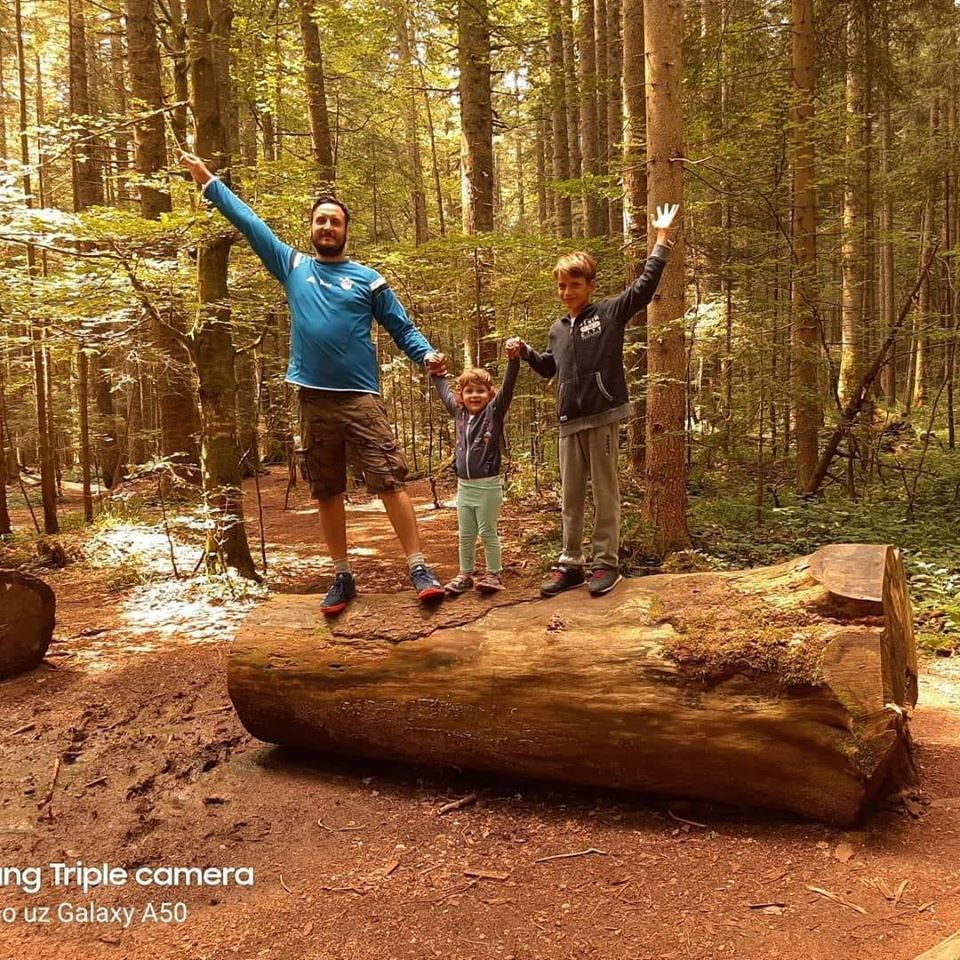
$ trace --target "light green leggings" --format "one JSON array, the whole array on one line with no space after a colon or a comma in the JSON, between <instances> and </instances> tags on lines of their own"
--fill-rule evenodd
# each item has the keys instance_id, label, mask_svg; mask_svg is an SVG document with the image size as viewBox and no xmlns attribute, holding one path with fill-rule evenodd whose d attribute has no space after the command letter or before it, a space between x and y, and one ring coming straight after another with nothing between
<instances>
[{"instance_id":1,"label":"light green leggings","mask_svg":"<svg viewBox=\"0 0 960 960\"><path fill-rule=\"evenodd\" d=\"M476 543L478 535L483 542L486 568L489 573L500 573L502 569L502 552L497 530L500 511L503 501L503 493L501 476L471 480L458 479L457 503L459 534L459 559L461 572L474 573L476 560Z\"/></svg>"}]
</instances>

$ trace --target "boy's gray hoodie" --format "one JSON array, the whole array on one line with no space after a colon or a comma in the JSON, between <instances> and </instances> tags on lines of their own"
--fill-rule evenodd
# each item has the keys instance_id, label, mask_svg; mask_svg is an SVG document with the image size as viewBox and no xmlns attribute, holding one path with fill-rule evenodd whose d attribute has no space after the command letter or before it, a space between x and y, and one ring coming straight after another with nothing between
<instances>
[{"instance_id":1,"label":"boy's gray hoodie","mask_svg":"<svg viewBox=\"0 0 960 960\"><path fill-rule=\"evenodd\" d=\"M624 332L627 321L651 301L658 285L670 251L669 247L657 243L645 264L642 274L621 295L590 304L575 318L567 316L551 325L547 350L540 354L527 345L523 356L536 372L546 379L558 375L557 412L561 436L566 436L584 429L596 427L625 418L629 413L629 401L623 363Z\"/></svg>"},{"instance_id":2,"label":"boy's gray hoodie","mask_svg":"<svg viewBox=\"0 0 960 960\"><path fill-rule=\"evenodd\" d=\"M432 380L445 407L455 420L456 428L455 472L458 478L469 480L499 476L501 469L501 447L504 431L504 420L512 398L519 369L519 360L510 360L508 364L501 388L483 410L472 417L465 408L458 404L448 383L443 377L433 376Z\"/></svg>"}]
</instances>

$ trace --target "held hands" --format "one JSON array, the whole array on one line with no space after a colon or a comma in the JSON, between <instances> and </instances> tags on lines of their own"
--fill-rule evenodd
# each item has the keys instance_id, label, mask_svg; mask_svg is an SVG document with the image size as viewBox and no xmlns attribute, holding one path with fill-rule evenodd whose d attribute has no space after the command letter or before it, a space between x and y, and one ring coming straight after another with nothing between
<instances>
[{"instance_id":1,"label":"held hands","mask_svg":"<svg viewBox=\"0 0 960 960\"><path fill-rule=\"evenodd\" d=\"M657 229L657 242L672 245L670 238L674 228L673 227L674 220L679 210L679 204L667 204L656 207L656 215L651 218L653 227Z\"/></svg>"},{"instance_id":2,"label":"held hands","mask_svg":"<svg viewBox=\"0 0 960 960\"><path fill-rule=\"evenodd\" d=\"M519 337L511 337L505 341L505 351L507 359L510 360L521 358L525 348L525 344Z\"/></svg>"},{"instance_id":3,"label":"held hands","mask_svg":"<svg viewBox=\"0 0 960 960\"><path fill-rule=\"evenodd\" d=\"M437 352L430 352L424 359L424 364L430 374L441 377L445 376L447 372L447 359L444 354Z\"/></svg>"},{"instance_id":4,"label":"held hands","mask_svg":"<svg viewBox=\"0 0 960 960\"><path fill-rule=\"evenodd\" d=\"M213 178L213 175L202 159L194 154L189 153L181 149L178 153L178 158L181 164L187 168L193 178L198 184L203 185Z\"/></svg>"}]
</instances>

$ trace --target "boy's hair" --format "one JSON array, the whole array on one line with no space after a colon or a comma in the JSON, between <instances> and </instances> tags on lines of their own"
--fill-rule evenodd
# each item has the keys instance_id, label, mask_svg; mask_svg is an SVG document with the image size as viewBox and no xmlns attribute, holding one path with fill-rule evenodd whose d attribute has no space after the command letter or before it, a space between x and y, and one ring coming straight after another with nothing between
<instances>
[{"instance_id":1,"label":"boy's hair","mask_svg":"<svg viewBox=\"0 0 960 960\"><path fill-rule=\"evenodd\" d=\"M312 224L314 214L316 210L320 205L327 204L332 204L338 206L343 212L346 227L349 227L351 216L350 211L346 204L331 194L325 194L316 198L313 202L311 207L309 220Z\"/></svg>"},{"instance_id":2,"label":"boy's hair","mask_svg":"<svg viewBox=\"0 0 960 960\"><path fill-rule=\"evenodd\" d=\"M553 272L554 279L558 279L561 274L574 278L584 278L588 283L593 281L596 277L597 267L596 261L590 254L583 251L575 251L564 255L559 258Z\"/></svg>"},{"instance_id":3,"label":"boy's hair","mask_svg":"<svg viewBox=\"0 0 960 960\"><path fill-rule=\"evenodd\" d=\"M487 389L492 395L496 395L497 390L492 377L487 370L480 368L467 368L455 379L453 387L454 395L458 404L463 406L462 393L464 387L470 384L478 385Z\"/></svg>"}]
</instances>

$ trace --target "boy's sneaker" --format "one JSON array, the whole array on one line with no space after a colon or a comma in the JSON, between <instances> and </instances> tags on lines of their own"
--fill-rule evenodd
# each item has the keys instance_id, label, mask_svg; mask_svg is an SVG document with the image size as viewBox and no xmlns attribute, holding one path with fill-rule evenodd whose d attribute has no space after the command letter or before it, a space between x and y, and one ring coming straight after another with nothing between
<instances>
[{"instance_id":1,"label":"boy's sneaker","mask_svg":"<svg viewBox=\"0 0 960 960\"><path fill-rule=\"evenodd\" d=\"M504 589L504 585L499 574L490 572L486 572L477 578L475 586L478 592L486 594L490 594Z\"/></svg>"},{"instance_id":2,"label":"boy's sneaker","mask_svg":"<svg viewBox=\"0 0 960 960\"><path fill-rule=\"evenodd\" d=\"M605 594L614 588L622 579L618 569L602 566L596 568L592 571L590 579L588 583L588 589L591 596L599 596Z\"/></svg>"},{"instance_id":3,"label":"boy's sneaker","mask_svg":"<svg viewBox=\"0 0 960 960\"><path fill-rule=\"evenodd\" d=\"M422 602L427 602L444 598L444 589L439 581L425 564L418 564L410 570L411 579L418 598Z\"/></svg>"},{"instance_id":4,"label":"boy's sneaker","mask_svg":"<svg viewBox=\"0 0 960 960\"><path fill-rule=\"evenodd\" d=\"M540 594L544 597L552 597L567 590L581 586L585 581L583 567L575 567L555 566L541 583Z\"/></svg>"},{"instance_id":5,"label":"boy's sneaker","mask_svg":"<svg viewBox=\"0 0 960 960\"><path fill-rule=\"evenodd\" d=\"M322 612L327 616L332 616L341 613L346 607L349 601L356 597L356 587L355 580L352 574L348 572L343 572L337 574L322 603Z\"/></svg>"},{"instance_id":6,"label":"boy's sneaker","mask_svg":"<svg viewBox=\"0 0 960 960\"><path fill-rule=\"evenodd\" d=\"M473 578L470 574L464 573L460 573L444 586L444 590L447 595L456 596L461 594L473 588L474 584Z\"/></svg>"}]
</instances>

